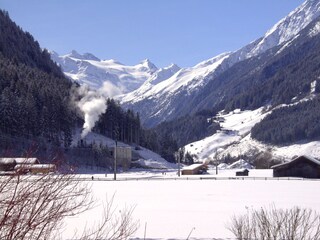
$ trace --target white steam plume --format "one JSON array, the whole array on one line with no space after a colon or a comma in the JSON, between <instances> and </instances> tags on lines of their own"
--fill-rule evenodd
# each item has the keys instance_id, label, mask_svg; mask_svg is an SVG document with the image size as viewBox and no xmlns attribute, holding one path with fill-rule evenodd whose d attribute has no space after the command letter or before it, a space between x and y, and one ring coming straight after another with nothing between
<instances>
[{"instance_id":1,"label":"white steam plume","mask_svg":"<svg viewBox=\"0 0 320 240\"><path fill-rule=\"evenodd\" d=\"M86 85L82 85L78 90L78 94L82 97L76 104L84 115L84 121L83 130L81 134L81 138L84 138L92 129L97 121L98 121L101 114L105 113L107 107L106 100L109 96L110 98L121 93L121 90L108 82L104 82L102 87L97 90L92 90Z\"/></svg>"}]
</instances>

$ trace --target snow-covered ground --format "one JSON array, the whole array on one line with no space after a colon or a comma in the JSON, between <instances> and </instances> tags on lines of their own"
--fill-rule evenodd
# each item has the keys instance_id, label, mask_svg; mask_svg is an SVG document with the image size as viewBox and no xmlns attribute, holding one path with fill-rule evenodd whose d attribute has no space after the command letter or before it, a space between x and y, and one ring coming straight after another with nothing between
<instances>
[{"instance_id":1,"label":"snow-covered ground","mask_svg":"<svg viewBox=\"0 0 320 240\"><path fill-rule=\"evenodd\" d=\"M264 108L260 108L252 111L242 111L238 110L228 113L220 113L218 116L220 120L223 119L223 122L220 123L222 130L215 134L199 141L191 143L185 146L185 150L192 154L194 154L198 156L200 160L213 159L216 155L223 156L229 155L235 157L245 154L250 154L253 150L262 151L269 151L276 157L283 159L290 160L295 156L304 155L308 155L316 158L320 158L320 142L318 141L297 143L289 146L275 146L263 144L251 138L250 133L251 130L254 125L259 122L270 112L266 112Z\"/></svg>"},{"instance_id":2,"label":"snow-covered ground","mask_svg":"<svg viewBox=\"0 0 320 240\"><path fill-rule=\"evenodd\" d=\"M232 215L245 213L248 208L254 208L267 207L273 204L279 208L289 208L295 206L310 208L320 212L319 198L320 194L320 181L302 180L271 180L244 178L239 180L222 178L220 180L193 178L179 180L165 179L169 176L175 176L174 170L166 175L160 172L156 173L128 173L132 177L140 180L123 181L90 181L92 191L94 196L97 200L95 208L77 217L68 218L64 228L59 231L63 239L70 239L76 229L81 232L85 225L95 224L102 214L103 204L115 194L114 205L118 211L126 207L134 207L133 218L140 221L140 227L133 237L143 239L145 234L147 239L186 239L190 233L190 239L225 239L234 237L225 227ZM265 176L270 175L270 170L250 170L250 174L255 172L256 176ZM219 171L219 176L234 176L234 170ZM106 176L100 175L95 175L95 180L102 179ZM118 178L123 180L126 175L119 174ZM90 179L92 175L81 175ZM145 179L145 175L154 177ZM109 180L113 176L107 176ZM155 178L159 180L150 180Z\"/></svg>"}]
</instances>

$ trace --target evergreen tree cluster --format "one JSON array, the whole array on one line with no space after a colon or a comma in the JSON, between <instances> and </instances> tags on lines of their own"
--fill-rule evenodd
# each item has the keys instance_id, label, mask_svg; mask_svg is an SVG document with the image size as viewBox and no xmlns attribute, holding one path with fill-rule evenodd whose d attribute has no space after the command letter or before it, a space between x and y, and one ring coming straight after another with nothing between
<instances>
[{"instance_id":1,"label":"evergreen tree cluster","mask_svg":"<svg viewBox=\"0 0 320 240\"><path fill-rule=\"evenodd\" d=\"M171 137L177 141L178 148L192 142L202 139L215 133L219 128L219 124L214 122L208 121L207 117L200 114L193 115L189 115L182 117L178 118L178 119L166 122L166 121L160 124L156 127L154 129L160 139L165 138L166 134L167 135L173 136Z\"/></svg>"},{"instance_id":2,"label":"evergreen tree cluster","mask_svg":"<svg viewBox=\"0 0 320 240\"><path fill-rule=\"evenodd\" d=\"M320 74L320 35L297 45L296 45L289 50L282 52L271 59L265 64L260 64L260 69L251 74L250 73L243 79L245 83L242 87L248 87L244 92L244 88L238 93L234 92L234 95L231 100L227 102L226 109L229 110L237 108L246 109L255 109L269 103L275 106L283 103L290 104L293 98L297 100L301 99L310 94L311 88L311 83L315 81L316 85L315 93L319 93L319 89L320 81L317 79ZM251 84L250 88L248 84Z\"/></svg>"},{"instance_id":3,"label":"evergreen tree cluster","mask_svg":"<svg viewBox=\"0 0 320 240\"><path fill-rule=\"evenodd\" d=\"M104 135L110 138L119 140L120 141L131 144L139 144L140 138L141 129L140 118L138 112L137 114L130 110L125 111L121 107L116 101L112 99L107 99L107 108L105 113L101 115L99 120L96 125L95 130Z\"/></svg>"},{"instance_id":4,"label":"evergreen tree cluster","mask_svg":"<svg viewBox=\"0 0 320 240\"><path fill-rule=\"evenodd\" d=\"M70 90L72 85L70 81L64 77L60 69L50 58L46 51L41 50L38 43L34 41L31 35L22 31L16 24L12 22L6 12L0 10L0 116L1 120L0 125L0 133L13 136L20 136L28 138L39 137L43 137L58 144L63 142L65 146L69 146L72 139L71 129L74 124L74 118L75 114L70 105Z\"/></svg>"},{"instance_id":5,"label":"evergreen tree cluster","mask_svg":"<svg viewBox=\"0 0 320 240\"><path fill-rule=\"evenodd\" d=\"M207 121L208 113L212 114L213 112L203 111L193 115L189 115L179 118L175 120L167 121L160 124L156 127L149 131L144 133L145 138L144 139L148 142L147 146L151 149L157 152L166 159L171 162L175 162L175 154L179 148L191 142L199 140L204 138L213 134L220 128L219 124L209 121Z\"/></svg>"},{"instance_id":6,"label":"evergreen tree cluster","mask_svg":"<svg viewBox=\"0 0 320 240\"><path fill-rule=\"evenodd\" d=\"M288 144L293 143L297 141L306 139L311 140L318 139L320 136L320 126L319 122L320 116L320 98L318 98L298 104L279 108L273 111L259 123L254 126L251 133L253 138L266 143L277 144Z\"/></svg>"},{"instance_id":7,"label":"evergreen tree cluster","mask_svg":"<svg viewBox=\"0 0 320 240\"><path fill-rule=\"evenodd\" d=\"M39 43L35 41L33 37L29 32L25 32L10 19L8 12L0 9L0 51L4 58L10 59L15 64L20 63L33 68L37 68L43 71L53 75L57 77L63 77L63 74L60 68L51 60L50 55L46 49L41 50Z\"/></svg>"}]
</instances>

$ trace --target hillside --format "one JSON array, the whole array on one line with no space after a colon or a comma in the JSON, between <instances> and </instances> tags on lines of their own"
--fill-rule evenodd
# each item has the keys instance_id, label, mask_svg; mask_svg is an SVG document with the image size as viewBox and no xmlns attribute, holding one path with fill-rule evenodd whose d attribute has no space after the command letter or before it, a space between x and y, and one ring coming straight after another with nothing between
<instances>
[{"instance_id":1,"label":"hillside","mask_svg":"<svg viewBox=\"0 0 320 240\"><path fill-rule=\"evenodd\" d=\"M70 81L66 79L58 66L51 60L47 50L41 50L38 42L34 40L30 33L25 32L11 20L8 13L4 11L0 11L0 103L0 110L1 122L0 126L1 138L1 150L6 154L16 154L17 149L20 155L28 146L21 146L21 141L17 139L27 139L27 142L31 142L35 139L42 138L43 141L47 141L55 144L69 146L72 138L71 132L75 119L75 113L70 104L70 92L72 85Z\"/></svg>"},{"instance_id":2,"label":"hillside","mask_svg":"<svg viewBox=\"0 0 320 240\"><path fill-rule=\"evenodd\" d=\"M191 154L197 155L199 160L202 161L215 159L221 162L226 162L230 163L240 159L244 159L260 167L270 167L270 161L273 160L281 161L291 159L296 156L303 155L308 155L316 158L320 158L320 141L300 141L286 145L278 145L262 143L252 138L251 130L258 123L272 116L273 111L284 110L291 106L283 105L274 110L262 107L258 109L241 111L239 109L229 112L221 112L217 114L215 118L220 120L221 130L214 134L198 141L190 143L185 146L185 151L187 151ZM281 131L282 127L274 124L274 127ZM287 118L284 114L283 118Z\"/></svg>"},{"instance_id":3,"label":"hillside","mask_svg":"<svg viewBox=\"0 0 320 240\"><path fill-rule=\"evenodd\" d=\"M235 52L225 53L201 63L191 68L181 69L178 73L156 85L146 91L136 90L134 94L130 94L122 99L123 106L140 111L142 122L147 126L154 126L165 120L170 120L204 109L211 109L215 106L222 110L225 105L229 103L235 92L238 94L251 88L252 81L246 85L247 79L245 75L249 73L252 75L257 70L263 68L262 64L267 64L271 57L277 58L277 51L281 49L282 51L291 46L290 42L298 36L300 31L306 28L314 20L320 15L320 4L318 1L308 0L276 24L262 37L254 41ZM130 96L135 95L133 100ZM225 97L226 93L228 98Z\"/></svg>"}]
</instances>

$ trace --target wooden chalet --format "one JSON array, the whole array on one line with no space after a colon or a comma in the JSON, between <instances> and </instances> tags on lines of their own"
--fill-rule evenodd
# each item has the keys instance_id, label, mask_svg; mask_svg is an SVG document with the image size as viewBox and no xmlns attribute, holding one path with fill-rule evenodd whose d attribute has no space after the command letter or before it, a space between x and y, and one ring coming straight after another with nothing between
<instances>
[{"instance_id":1,"label":"wooden chalet","mask_svg":"<svg viewBox=\"0 0 320 240\"><path fill-rule=\"evenodd\" d=\"M184 167L181 171L181 174L184 175L193 175L202 174L206 172L207 172L208 168L209 167L205 164L203 163L199 164L193 164L189 166Z\"/></svg>"},{"instance_id":2,"label":"wooden chalet","mask_svg":"<svg viewBox=\"0 0 320 240\"><path fill-rule=\"evenodd\" d=\"M273 170L273 176L276 177L292 177L313 178L320 178L320 161L308 156L303 155L296 158L289 162L281 164L276 165L271 167Z\"/></svg>"},{"instance_id":3,"label":"wooden chalet","mask_svg":"<svg viewBox=\"0 0 320 240\"><path fill-rule=\"evenodd\" d=\"M46 173L55 172L57 167L53 164L40 164L40 162L38 158L0 158L0 172L4 173L5 174L11 174L18 173L22 174L31 173L37 174L35 173L41 173L45 174Z\"/></svg>"}]
</instances>

